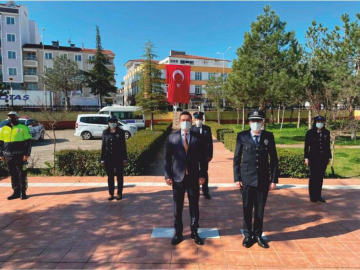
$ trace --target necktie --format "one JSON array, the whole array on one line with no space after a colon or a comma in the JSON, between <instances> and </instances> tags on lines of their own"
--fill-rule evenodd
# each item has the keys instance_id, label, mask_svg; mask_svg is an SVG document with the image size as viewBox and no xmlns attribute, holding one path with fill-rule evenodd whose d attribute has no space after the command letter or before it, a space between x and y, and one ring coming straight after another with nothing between
<instances>
[{"instance_id":1,"label":"necktie","mask_svg":"<svg viewBox=\"0 0 360 270\"><path fill-rule=\"evenodd\" d=\"M254 136L255 140L255 143L258 148L259 143L258 138L260 137L257 135Z\"/></svg>"},{"instance_id":2,"label":"necktie","mask_svg":"<svg viewBox=\"0 0 360 270\"><path fill-rule=\"evenodd\" d=\"M186 155L188 151L187 133L185 131L184 134L184 148ZM186 165L186 169L185 174L188 175L188 171L187 164Z\"/></svg>"}]
</instances>

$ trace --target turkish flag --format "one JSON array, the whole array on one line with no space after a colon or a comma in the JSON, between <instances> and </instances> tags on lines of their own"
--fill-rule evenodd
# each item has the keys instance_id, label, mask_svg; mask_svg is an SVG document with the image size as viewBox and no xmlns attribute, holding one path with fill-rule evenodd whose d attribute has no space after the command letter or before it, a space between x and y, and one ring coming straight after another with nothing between
<instances>
[{"instance_id":1,"label":"turkish flag","mask_svg":"<svg viewBox=\"0 0 360 270\"><path fill-rule=\"evenodd\" d=\"M184 65L166 65L166 84L168 84L168 102L178 103L182 103L189 104L190 86L190 73L191 67Z\"/></svg>"}]
</instances>

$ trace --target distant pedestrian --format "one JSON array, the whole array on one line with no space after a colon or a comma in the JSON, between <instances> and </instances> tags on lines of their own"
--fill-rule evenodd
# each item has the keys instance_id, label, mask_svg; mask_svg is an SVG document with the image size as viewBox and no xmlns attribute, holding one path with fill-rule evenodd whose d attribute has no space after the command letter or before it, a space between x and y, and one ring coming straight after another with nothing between
<instances>
[{"instance_id":1,"label":"distant pedestrian","mask_svg":"<svg viewBox=\"0 0 360 270\"><path fill-rule=\"evenodd\" d=\"M314 203L318 201L322 202L326 202L322 197L321 193L322 191L323 180L326 170L327 166L332 158L330 146L330 131L325 128L325 118L321 116L316 116L314 120L312 129L308 130L306 134L305 140L304 153L305 163L309 168L310 172L309 185L309 191L310 201Z\"/></svg>"},{"instance_id":2,"label":"distant pedestrian","mask_svg":"<svg viewBox=\"0 0 360 270\"><path fill-rule=\"evenodd\" d=\"M31 153L31 144L32 136L28 127L19 123L19 118L16 112L12 111L8 113L8 119L9 123L2 128L0 132L0 160L5 161L8 166L9 173L11 177L11 182L13 190L13 194L6 199L10 200L21 198L22 200L27 199L26 191L27 187L26 167L26 163Z\"/></svg>"},{"instance_id":3,"label":"distant pedestrian","mask_svg":"<svg viewBox=\"0 0 360 270\"><path fill-rule=\"evenodd\" d=\"M127 152L125 139L125 135L124 131L120 128L118 124L118 120L115 116L111 116L108 121L108 128L103 131L102 139L101 158L101 164L105 166L106 171L108 178L109 195L108 200L115 200L114 193L115 188L114 183L114 178L116 174L117 180L117 186L118 188L116 200L122 200L123 184L124 182L123 177L124 167L127 162Z\"/></svg>"}]
</instances>

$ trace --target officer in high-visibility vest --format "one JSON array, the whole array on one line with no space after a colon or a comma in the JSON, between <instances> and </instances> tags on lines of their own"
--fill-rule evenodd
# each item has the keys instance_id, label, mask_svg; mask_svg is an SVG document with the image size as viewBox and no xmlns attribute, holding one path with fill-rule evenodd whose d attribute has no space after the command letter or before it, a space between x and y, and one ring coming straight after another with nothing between
<instances>
[{"instance_id":1,"label":"officer in high-visibility vest","mask_svg":"<svg viewBox=\"0 0 360 270\"><path fill-rule=\"evenodd\" d=\"M8 200L12 200L18 198L27 199L26 190L27 186L26 179L26 170L24 170L24 166L31 153L31 142L32 136L28 127L19 123L19 118L16 112L12 111L8 114L9 123L2 128L0 132L0 160L6 161L11 179L12 187L14 191L12 195L8 197Z\"/></svg>"}]
</instances>

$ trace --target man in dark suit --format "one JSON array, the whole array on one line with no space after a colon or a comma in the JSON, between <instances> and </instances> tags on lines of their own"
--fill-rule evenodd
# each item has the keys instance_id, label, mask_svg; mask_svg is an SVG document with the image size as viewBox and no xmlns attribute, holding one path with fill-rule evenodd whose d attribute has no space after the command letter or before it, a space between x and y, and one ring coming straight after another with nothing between
<instances>
[{"instance_id":1,"label":"man in dark suit","mask_svg":"<svg viewBox=\"0 0 360 270\"><path fill-rule=\"evenodd\" d=\"M207 162L206 163L206 169L205 182L202 186L203 196L207 199L211 200L211 197L209 193L209 189L208 185L209 181L208 171L209 163L212 160L213 156L213 143L211 129L209 126L203 124L203 117L204 113L202 112L197 112L193 115L196 120L195 125L191 126L191 130L200 134L201 134L202 139L204 144Z\"/></svg>"},{"instance_id":2,"label":"man in dark suit","mask_svg":"<svg viewBox=\"0 0 360 270\"><path fill-rule=\"evenodd\" d=\"M165 161L165 180L168 185L172 186L173 190L174 210L174 220L175 234L171 242L172 245L178 245L183 239L183 231L182 214L185 192L188 194L191 222L191 236L198 245L205 244L198 234L199 222L199 203L200 187L205 181L205 161L204 145L199 134L190 130L191 128L192 117L189 112L185 111L180 114L180 124L181 130L171 134L168 138L166 146Z\"/></svg>"},{"instance_id":3,"label":"man in dark suit","mask_svg":"<svg viewBox=\"0 0 360 270\"><path fill-rule=\"evenodd\" d=\"M332 158L331 150L330 145L330 131L325 128L325 118L321 116L315 117L312 129L308 130L306 134L304 152L305 163L309 168L310 172L309 185L309 194L311 202L326 202L321 195L322 190L323 180L327 166Z\"/></svg>"},{"instance_id":4,"label":"man in dark suit","mask_svg":"<svg viewBox=\"0 0 360 270\"><path fill-rule=\"evenodd\" d=\"M248 248L257 240L258 245L264 248L269 248L269 246L262 237L263 229L263 223L264 211L268 193L269 190L274 190L278 181L278 160L274 137L272 133L261 129L266 115L261 111L255 110L250 112L248 117L251 129L246 131L241 132L237 134L236 148L234 156L234 180L242 190L244 220L243 224L244 230L244 235L243 246ZM254 223L252 226L252 216L254 208Z\"/></svg>"}]
</instances>

